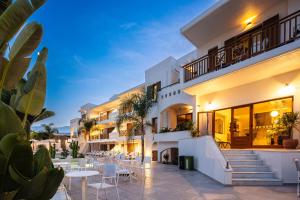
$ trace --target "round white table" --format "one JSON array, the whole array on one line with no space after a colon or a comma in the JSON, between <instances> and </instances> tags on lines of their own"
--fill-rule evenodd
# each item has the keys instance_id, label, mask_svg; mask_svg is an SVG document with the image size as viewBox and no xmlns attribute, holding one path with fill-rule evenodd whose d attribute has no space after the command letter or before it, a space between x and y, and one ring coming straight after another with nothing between
<instances>
[{"instance_id":1,"label":"round white table","mask_svg":"<svg viewBox=\"0 0 300 200\"><path fill-rule=\"evenodd\" d=\"M73 172L69 172L64 176L71 178L78 177L76 178L80 177L81 179L82 195L82 200L86 200L87 198L87 191L86 193L87 187L87 178L88 176L92 176L99 175L99 172L97 171L71 171Z\"/></svg>"},{"instance_id":2,"label":"round white table","mask_svg":"<svg viewBox=\"0 0 300 200\"><path fill-rule=\"evenodd\" d=\"M68 165L71 163L67 162L54 162L53 165L56 166L61 166Z\"/></svg>"}]
</instances>

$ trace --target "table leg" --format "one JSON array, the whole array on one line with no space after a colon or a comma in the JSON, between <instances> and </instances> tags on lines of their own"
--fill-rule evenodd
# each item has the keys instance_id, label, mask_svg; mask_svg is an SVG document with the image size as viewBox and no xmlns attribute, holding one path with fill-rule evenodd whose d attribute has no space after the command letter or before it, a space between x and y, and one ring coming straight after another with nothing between
<instances>
[{"instance_id":1,"label":"table leg","mask_svg":"<svg viewBox=\"0 0 300 200\"><path fill-rule=\"evenodd\" d=\"M82 177L81 183L82 187L82 200L86 200L87 198L87 177Z\"/></svg>"}]
</instances>

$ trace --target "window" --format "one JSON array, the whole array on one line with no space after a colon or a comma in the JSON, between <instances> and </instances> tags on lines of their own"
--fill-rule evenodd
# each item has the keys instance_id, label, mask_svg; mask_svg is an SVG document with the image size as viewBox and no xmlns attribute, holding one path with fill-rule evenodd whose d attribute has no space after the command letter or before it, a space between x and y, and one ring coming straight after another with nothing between
<instances>
[{"instance_id":1,"label":"window","mask_svg":"<svg viewBox=\"0 0 300 200\"><path fill-rule=\"evenodd\" d=\"M198 114L198 128L200 135L207 135L207 134L211 135L212 134L212 130L213 122L212 124L213 113L211 112L201 112L199 113Z\"/></svg>"},{"instance_id":2,"label":"window","mask_svg":"<svg viewBox=\"0 0 300 200\"><path fill-rule=\"evenodd\" d=\"M192 121L192 113L187 113L189 114L185 114L179 115L177 117L177 124L180 124L185 122Z\"/></svg>"},{"instance_id":3,"label":"window","mask_svg":"<svg viewBox=\"0 0 300 200\"><path fill-rule=\"evenodd\" d=\"M157 102L158 98L158 92L160 91L161 87L161 82L157 82L157 83L151 85L147 87L147 97L152 100L152 101Z\"/></svg>"},{"instance_id":4,"label":"window","mask_svg":"<svg viewBox=\"0 0 300 200\"><path fill-rule=\"evenodd\" d=\"M292 112L292 108L293 102L292 98L286 98L282 99L275 100L259 103L253 104L253 130L252 145L255 146L269 145L274 146L282 145L282 137L277 133L279 132L274 129L278 120L283 114L288 112Z\"/></svg>"},{"instance_id":5,"label":"window","mask_svg":"<svg viewBox=\"0 0 300 200\"><path fill-rule=\"evenodd\" d=\"M157 117L153 118L152 119L152 133L157 133Z\"/></svg>"}]
</instances>

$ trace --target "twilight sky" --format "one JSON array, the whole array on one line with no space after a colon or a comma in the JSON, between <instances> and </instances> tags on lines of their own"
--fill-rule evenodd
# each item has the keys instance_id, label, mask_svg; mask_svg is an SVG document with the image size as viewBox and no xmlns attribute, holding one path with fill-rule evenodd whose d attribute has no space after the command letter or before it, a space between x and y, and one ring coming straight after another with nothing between
<instances>
[{"instance_id":1,"label":"twilight sky","mask_svg":"<svg viewBox=\"0 0 300 200\"><path fill-rule=\"evenodd\" d=\"M105 101L113 95L128 89L144 82L144 70L170 56L178 58L195 48L180 34L180 28L214 3L217 0L118 0L105 1L101 0L48 0L46 4L31 17L29 21L37 21L44 25L44 37L39 49L45 46L49 48L49 55L47 65L48 75L46 108L56 112L56 116L41 123L53 122L57 126L69 125L70 119L79 116L78 110L80 106L88 102L98 104Z\"/></svg>"}]
</instances>

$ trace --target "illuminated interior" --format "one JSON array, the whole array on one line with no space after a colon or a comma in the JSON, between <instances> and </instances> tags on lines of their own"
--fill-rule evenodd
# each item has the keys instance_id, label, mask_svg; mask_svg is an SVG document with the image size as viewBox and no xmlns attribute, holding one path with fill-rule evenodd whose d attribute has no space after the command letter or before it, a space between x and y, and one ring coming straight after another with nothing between
<instances>
[{"instance_id":1,"label":"illuminated interior","mask_svg":"<svg viewBox=\"0 0 300 200\"><path fill-rule=\"evenodd\" d=\"M253 106L253 139L252 144L253 146L262 145L281 145L282 143L281 138L280 140L280 136L278 140L278 134L277 132L271 130L274 128L277 121L283 114L284 113L293 111L292 110L292 105L293 103L292 98L285 98L287 99L283 99L271 101L255 104Z\"/></svg>"},{"instance_id":2,"label":"illuminated interior","mask_svg":"<svg viewBox=\"0 0 300 200\"><path fill-rule=\"evenodd\" d=\"M293 103L293 98L285 98L283 99L273 100L260 103L251 104L243 106L220 110L214 111L214 137L219 146L223 148L252 147L280 147L282 144L282 137L277 133L275 128L279 118L285 113L292 111Z\"/></svg>"},{"instance_id":3,"label":"illuminated interior","mask_svg":"<svg viewBox=\"0 0 300 200\"><path fill-rule=\"evenodd\" d=\"M225 110L221 110L215 111L215 123L214 121L215 127L215 140L218 142L231 142L230 126L231 116L231 109L223 109Z\"/></svg>"}]
</instances>

